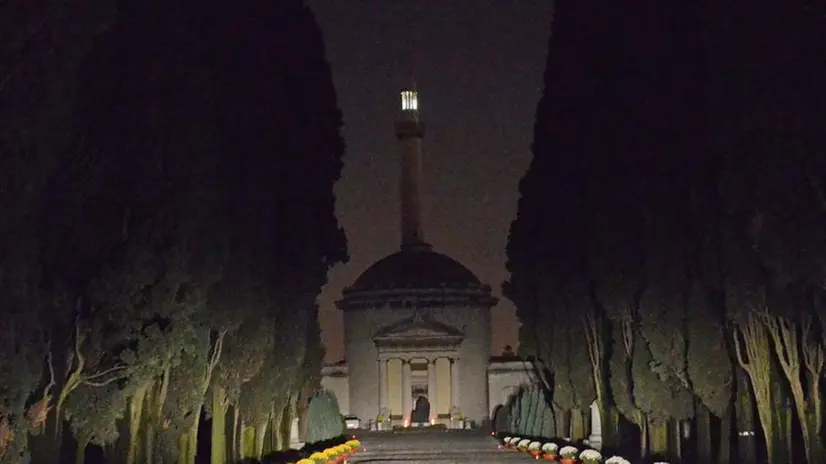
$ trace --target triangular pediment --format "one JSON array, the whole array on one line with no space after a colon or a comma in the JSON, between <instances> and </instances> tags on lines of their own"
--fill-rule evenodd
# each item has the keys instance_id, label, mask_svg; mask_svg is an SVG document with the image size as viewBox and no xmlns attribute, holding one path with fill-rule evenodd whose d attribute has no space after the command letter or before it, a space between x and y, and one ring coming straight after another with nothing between
<instances>
[{"instance_id":1,"label":"triangular pediment","mask_svg":"<svg viewBox=\"0 0 826 464\"><path fill-rule=\"evenodd\" d=\"M410 317L385 327L379 330L374 337L374 339L391 340L420 339L436 339L440 338L449 339L461 338L465 335L459 330L449 325L434 320L417 313Z\"/></svg>"}]
</instances>

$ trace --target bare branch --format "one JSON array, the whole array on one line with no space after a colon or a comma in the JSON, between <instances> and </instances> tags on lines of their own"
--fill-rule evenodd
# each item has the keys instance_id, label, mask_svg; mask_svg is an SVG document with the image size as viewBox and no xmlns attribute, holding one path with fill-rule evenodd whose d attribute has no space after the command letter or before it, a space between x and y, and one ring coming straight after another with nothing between
<instances>
[{"instance_id":1,"label":"bare branch","mask_svg":"<svg viewBox=\"0 0 826 464\"><path fill-rule=\"evenodd\" d=\"M50 376L49 381L44 391L44 396L50 396L52 387L53 389L56 385L55 378L55 372L53 362L53 356L51 348L51 343L49 343L49 347L47 357L47 363Z\"/></svg>"},{"instance_id":2,"label":"bare branch","mask_svg":"<svg viewBox=\"0 0 826 464\"><path fill-rule=\"evenodd\" d=\"M733 334L734 343L736 355L737 360L741 367L748 369L749 364L744 358L742 354L741 347L742 339L740 333L742 329L738 327L734 327Z\"/></svg>"},{"instance_id":3,"label":"bare branch","mask_svg":"<svg viewBox=\"0 0 826 464\"><path fill-rule=\"evenodd\" d=\"M93 381L101 377L113 374L117 372L121 372L126 369L126 366L118 365L101 372L85 376L84 377L84 382L88 383L89 381ZM118 376L119 378L123 376Z\"/></svg>"},{"instance_id":4,"label":"bare branch","mask_svg":"<svg viewBox=\"0 0 826 464\"><path fill-rule=\"evenodd\" d=\"M93 381L84 380L83 383L89 386L96 387L102 387L110 384L123 378L119 376L115 376L104 381L93 382Z\"/></svg>"}]
</instances>

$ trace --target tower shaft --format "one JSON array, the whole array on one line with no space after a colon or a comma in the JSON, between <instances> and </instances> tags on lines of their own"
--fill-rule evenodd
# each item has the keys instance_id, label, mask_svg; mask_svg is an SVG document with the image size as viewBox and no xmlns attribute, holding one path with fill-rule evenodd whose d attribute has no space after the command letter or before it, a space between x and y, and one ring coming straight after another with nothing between
<instances>
[{"instance_id":1,"label":"tower shaft","mask_svg":"<svg viewBox=\"0 0 826 464\"><path fill-rule=\"evenodd\" d=\"M423 227L422 182L422 141L424 134L424 124L420 121L419 116L417 92L413 90L406 90L401 92L401 102L402 110L395 126L395 133L399 140L400 154L400 180L399 184L401 205L401 244L402 250L426 244Z\"/></svg>"}]
</instances>

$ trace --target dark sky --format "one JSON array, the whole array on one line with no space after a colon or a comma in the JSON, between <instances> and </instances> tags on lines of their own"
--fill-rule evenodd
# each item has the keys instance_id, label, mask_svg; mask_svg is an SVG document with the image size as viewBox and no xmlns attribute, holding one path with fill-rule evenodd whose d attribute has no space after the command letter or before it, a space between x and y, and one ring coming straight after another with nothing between
<instances>
[{"instance_id":1,"label":"dark sky","mask_svg":"<svg viewBox=\"0 0 826 464\"><path fill-rule=\"evenodd\" d=\"M534 112L540 94L551 14L550 1L538 0L308 0L322 27L345 124L343 133L347 144L343 177L336 187L338 216L347 234L351 262L330 271L330 282L320 298L321 324L330 362L343 358L342 318L332 302L339 298L342 290L373 262L399 249L398 152L392 126L398 109L398 91L416 79L422 116L427 125L423 159L424 178L425 235L436 251L446 253L466 265L500 295L500 283L508 278L504 265L508 227L516 212L518 182L529 164ZM494 326L493 348L498 352L507 343L515 345L518 325L511 302L504 300L493 310Z\"/></svg>"}]
</instances>

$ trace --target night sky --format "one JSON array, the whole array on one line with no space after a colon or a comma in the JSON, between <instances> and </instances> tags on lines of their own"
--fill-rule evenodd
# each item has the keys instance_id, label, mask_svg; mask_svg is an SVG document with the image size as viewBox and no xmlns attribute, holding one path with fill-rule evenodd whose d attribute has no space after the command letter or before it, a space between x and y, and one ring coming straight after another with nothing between
<instances>
[{"instance_id":1,"label":"night sky","mask_svg":"<svg viewBox=\"0 0 826 464\"><path fill-rule=\"evenodd\" d=\"M423 158L425 235L436 251L446 253L471 269L501 297L500 284L509 277L504 266L508 229L517 207L518 183L528 166L535 108L540 95L551 13L550 1L521 0L309 0L322 28L345 125L343 133L347 146L342 180L336 186L338 216L347 234L351 262L331 270L330 281L320 299L323 336L328 350L328 362L343 358L342 317L333 304L343 289L373 262L399 249L398 151L392 125L398 110L398 91L415 80L419 93L421 114L427 125ZM512 303L504 299L493 311L493 349L498 353L505 344L516 345L518 324Z\"/></svg>"}]
</instances>

